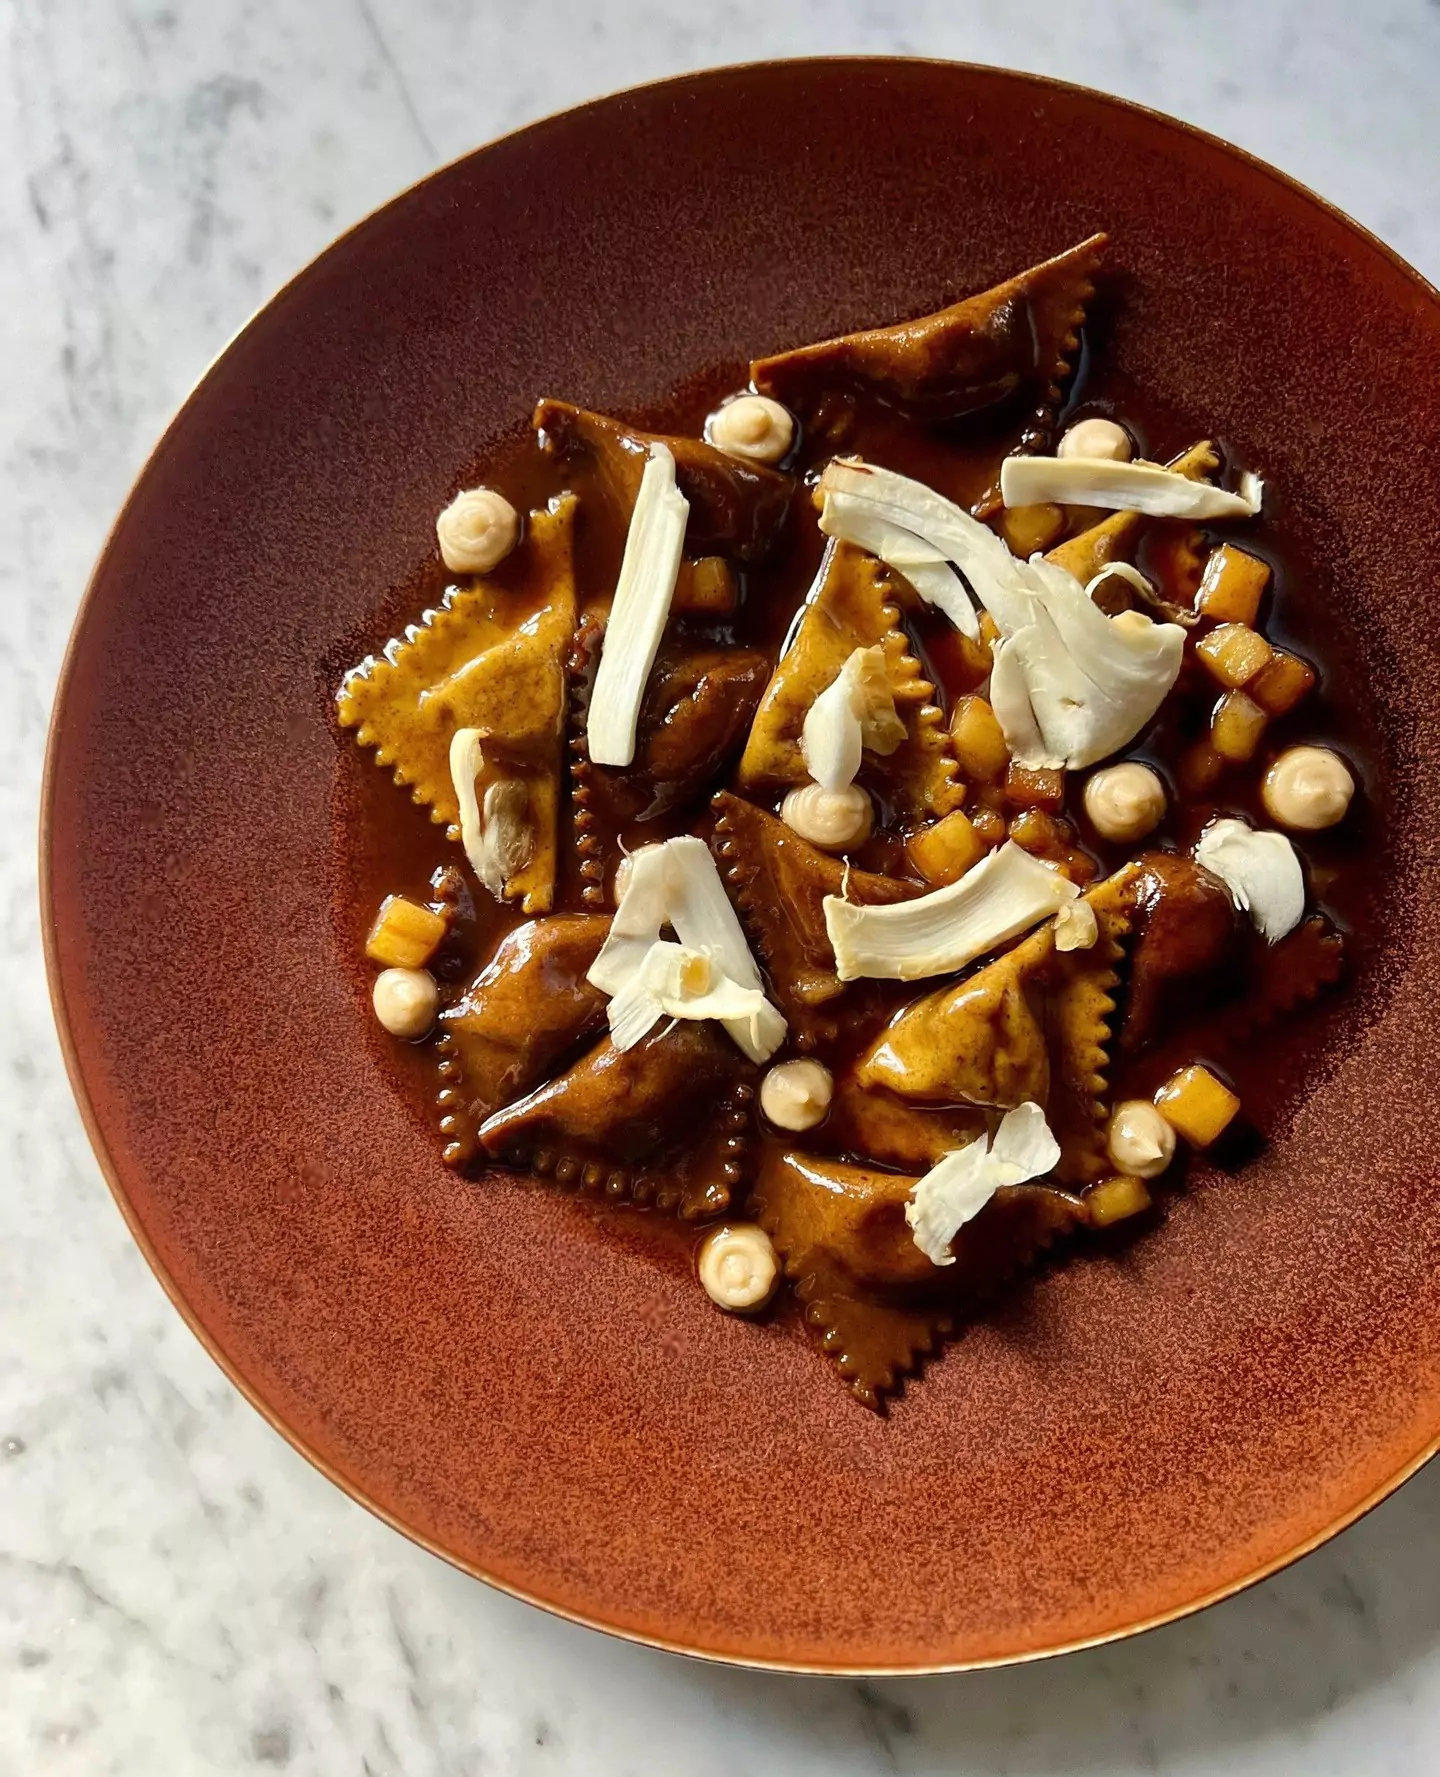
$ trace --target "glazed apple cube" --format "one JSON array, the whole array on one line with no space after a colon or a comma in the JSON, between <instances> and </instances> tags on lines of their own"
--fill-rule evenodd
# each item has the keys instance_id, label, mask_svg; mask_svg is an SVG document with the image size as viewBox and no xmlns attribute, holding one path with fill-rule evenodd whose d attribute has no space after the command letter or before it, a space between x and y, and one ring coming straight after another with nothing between
<instances>
[{"instance_id":1,"label":"glazed apple cube","mask_svg":"<svg viewBox=\"0 0 1440 1777\"><path fill-rule=\"evenodd\" d=\"M1252 758L1258 746L1268 720L1267 713L1242 690L1230 690L1220 699L1212 716L1211 729L1211 743L1219 757L1229 763L1243 763Z\"/></svg>"},{"instance_id":2,"label":"glazed apple cube","mask_svg":"<svg viewBox=\"0 0 1440 1777\"><path fill-rule=\"evenodd\" d=\"M907 856L923 878L935 886L945 886L957 880L984 857L990 847L969 817L958 809L914 833L904 842Z\"/></svg>"},{"instance_id":3,"label":"glazed apple cube","mask_svg":"<svg viewBox=\"0 0 1440 1777\"><path fill-rule=\"evenodd\" d=\"M735 612L738 602L738 593L734 571L728 561L719 556L708 556L693 560L683 560L679 569L672 599L672 610L689 614L716 616L729 616Z\"/></svg>"},{"instance_id":4,"label":"glazed apple cube","mask_svg":"<svg viewBox=\"0 0 1440 1777\"><path fill-rule=\"evenodd\" d=\"M1002 813L996 808L987 805L978 807L971 811L969 817L977 835L988 849L996 848L1007 838L1007 823Z\"/></svg>"},{"instance_id":5,"label":"glazed apple cube","mask_svg":"<svg viewBox=\"0 0 1440 1777\"><path fill-rule=\"evenodd\" d=\"M1276 650L1267 664L1246 687L1248 694L1271 716L1287 714L1309 693L1316 681L1316 675L1312 667L1301 658L1282 650Z\"/></svg>"},{"instance_id":6,"label":"glazed apple cube","mask_svg":"<svg viewBox=\"0 0 1440 1777\"><path fill-rule=\"evenodd\" d=\"M446 920L430 908L400 895L390 895L383 902L367 937L365 949L367 957L385 967L420 968L428 962L445 934Z\"/></svg>"},{"instance_id":7,"label":"glazed apple cube","mask_svg":"<svg viewBox=\"0 0 1440 1777\"><path fill-rule=\"evenodd\" d=\"M982 638L970 638L953 631L948 638L949 652L947 677L952 687L958 686L970 690L982 684L992 669L991 645Z\"/></svg>"},{"instance_id":8,"label":"glazed apple cube","mask_svg":"<svg viewBox=\"0 0 1440 1777\"><path fill-rule=\"evenodd\" d=\"M1007 508L1000 517L1000 529L1006 543L1013 554L1023 559L1050 548L1066 529L1066 515L1059 505L1040 503Z\"/></svg>"},{"instance_id":9,"label":"glazed apple cube","mask_svg":"<svg viewBox=\"0 0 1440 1777\"><path fill-rule=\"evenodd\" d=\"M1200 796L1215 784L1224 771L1225 762L1207 737L1192 744L1180 758L1177 764L1177 776L1181 790L1188 796Z\"/></svg>"},{"instance_id":10,"label":"glazed apple cube","mask_svg":"<svg viewBox=\"0 0 1440 1777\"><path fill-rule=\"evenodd\" d=\"M957 700L952 713L950 731L961 773L967 783L993 783L1004 777L1009 761L1009 753L1000 724L989 702L979 695L972 694Z\"/></svg>"},{"instance_id":11,"label":"glazed apple cube","mask_svg":"<svg viewBox=\"0 0 1440 1777\"><path fill-rule=\"evenodd\" d=\"M1068 851L1072 835L1067 827L1050 814L1032 805L1016 815L1010 824L1009 837L1023 849L1035 855L1058 858Z\"/></svg>"},{"instance_id":12,"label":"glazed apple cube","mask_svg":"<svg viewBox=\"0 0 1440 1777\"><path fill-rule=\"evenodd\" d=\"M1223 685L1234 688L1245 686L1272 661L1274 650L1266 639L1246 624L1237 622L1220 625L1197 644L1197 654L1210 672Z\"/></svg>"},{"instance_id":13,"label":"glazed apple cube","mask_svg":"<svg viewBox=\"0 0 1440 1777\"><path fill-rule=\"evenodd\" d=\"M1180 1136L1196 1148L1207 1148L1224 1132L1240 1109L1240 1099L1203 1065L1192 1065L1178 1071L1155 1095L1155 1106Z\"/></svg>"},{"instance_id":14,"label":"glazed apple cube","mask_svg":"<svg viewBox=\"0 0 1440 1777\"><path fill-rule=\"evenodd\" d=\"M1229 544L1224 544L1213 551L1204 570L1196 605L1201 614L1219 623L1254 624L1262 598L1272 574L1268 564Z\"/></svg>"},{"instance_id":15,"label":"glazed apple cube","mask_svg":"<svg viewBox=\"0 0 1440 1777\"><path fill-rule=\"evenodd\" d=\"M1032 769L1019 766L1012 762L1008 768L1005 783L1006 800L1014 806L1030 809L1058 810L1063 804L1065 792L1065 772L1059 769Z\"/></svg>"},{"instance_id":16,"label":"glazed apple cube","mask_svg":"<svg viewBox=\"0 0 1440 1777\"><path fill-rule=\"evenodd\" d=\"M1059 873L1083 890L1099 874L1099 866L1089 854L1077 848L1069 848L1056 861Z\"/></svg>"},{"instance_id":17,"label":"glazed apple cube","mask_svg":"<svg viewBox=\"0 0 1440 1777\"><path fill-rule=\"evenodd\" d=\"M1102 1228L1142 1213L1150 1207L1152 1200L1145 1181L1129 1175L1116 1175L1099 1183L1086 1193L1084 1201L1091 1227Z\"/></svg>"}]
</instances>

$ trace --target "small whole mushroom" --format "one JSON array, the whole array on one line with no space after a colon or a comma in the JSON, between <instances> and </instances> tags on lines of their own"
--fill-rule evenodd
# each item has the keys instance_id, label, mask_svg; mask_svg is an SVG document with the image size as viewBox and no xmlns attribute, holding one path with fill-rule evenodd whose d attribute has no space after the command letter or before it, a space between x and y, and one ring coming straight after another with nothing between
<instances>
[{"instance_id":1,"label":"small whole mushroom","mask_svg":"<svg viewBox=\"0 0 1440 1777\"><path fill-rule=\"evenodd\" d=\"M773 1294L779 1279L779 1264L775 1249L767 1233L756 1224L726 1224L712 1230L702 1242L698 1257L699 1279L710 1299L718 1306L731 1313L751 1312L764 1306Z\"/></svg>"},{"instance_id":2,"label":"small whole mushroom","mask_svg":"<svg viewBox=\"0 0 1440 1777\"><path fill-rule=\"evenodd\" d=\"M1340 756L1324 747L1304 745L1289 748L1276 758L1262 781L1262 800L1267 811L1278 825L1297 831L1318 831L1338 824L1347 813L1356 788L1352 773Z\"/></svg>"},{"instance_id":3,"label":"small whole mushroom","mask_svg":"<svg viewBox=\"0 0 1440 1777\"><path fill-rule=\"evenodd\" d=\"M794 832L821 850L840 852L861 844L872 831L874 818L872 801L865 790L853 784L837 790L829 790L813 783L787 793L781 808L781 818Z\"/></svg>"},{"instance_id":4,"label":"small whole mushroom","mask_svg":"<svg viewBox=\"0 0 1440 1777\"><path fill-rule=\"evenodd\" d=\"M372 1006L378 1021L387 1032L403 1039L416 1040L424 1036L433 1025L438 1005L438 987L429 970L418 968L391 967L385 969L377 976L372 989Z\"/></svg>"},{"instance_id":5,"label":"small whole mushroom","mask_svg":"<svg viewBox=\"0 0 1440 1777\"><path fill-rule=\"evenodd\" d=\"M1096 458L1120 462L1130 462L1134 453L1133 442L1125 428L1113 420L1101 417L1092 417L1080 421L1069 427L1059 442L1056 453L1060 457Z\"/></svg>"},{"instance_id":6,"label":"small whole mushroom","mask_svg":"<svg viewBox=\"0 0 1440 1777\"><path fill-rule=\"evenodd\" d=\"M713 446L731 456L768 465L778 463L789 453L795 438L795 422L789 411L777 401L765 396L745 393L725 403L710 416L706 428L706 437Z\"/></svg>"},{"instance_id":7,"label":"small whole mushroom","mask_svg":"<svg viewBox=\"0 0 1440 1777\"><path fill-rule=\"evenodd\" d=\"M447 569L456 573L485 573L493 569L515 547L519 534L519 517L513 505L495 490L482 487L459 492L436 520L436 531L442 559Z\"/></svg>"},{"instance_id":8,"label":"small whole mushroom","mask_svg":"<svg viewBox=\"0 0 1440 1777\"><path fill-rule=\"evenodd\" d=\"M1085 813L1098 834L1104 839L1119 843L1131 843L1150 833L1164 817L1167 801L1164 785L1155 770L1137 762L1128 761L1098 770L1087 781L1083 795Z\"/></svg>"}]
</instances>

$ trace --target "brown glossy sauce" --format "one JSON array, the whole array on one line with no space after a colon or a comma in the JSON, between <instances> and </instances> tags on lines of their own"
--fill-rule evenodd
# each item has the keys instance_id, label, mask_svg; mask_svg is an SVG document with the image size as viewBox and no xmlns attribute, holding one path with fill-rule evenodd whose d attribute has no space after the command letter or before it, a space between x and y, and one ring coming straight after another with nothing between
<instances>
[{"instance_id":1,"label":"brown glossy sauce","mask_svg":"<svg viewBox=\"0 0 1440 1777\"><path fill-rule=\"evenodd\" d=\"M1197 669L1188 669L1149 733L1125 752L1159 768L1173 798L1165 822L1144 845L1184 850L1217 812L1258 816L1259 758L1288 744L1311 740L1339 748L1354 769L1361 790L1348 820L1331 833L1294 836L1311 884L1312 904L1346 934L1347 981L1297 1016L1249 1040L1243 997L1208 1014L1200 1034L1180 1030L1139 1058L1118 1060L1111 1077L1113 1097L1150 1093L1178 1064L1209 1061L1240 1093L1247 1123L1262 1132L1277 1124L1345 1015L1348 983L1366 968L1377 934L1374 915L1385 876L1387 791L1380 775L1381 739L1363 693L1362 641L1346 628L1344 593L1289 522L1283 486L1269 484L1263 520L1213 527L1213 541L1232 540L1271 563L1275 574L1256 624L1271 642L1299 654L1317 668L1318 685L1294 712L1271 723L1256 762L1230 770L1203 800L1181 800L1173 768L1186 744L1202 733L1219 689ZM685 641L757 648L776 658L821 558L822 543L809 490L820 463L848 451L916 477L967 506L992 482L1000 427L984 417L947 428L924 428L873 412L838 437L801 441L795 454L796 489L782 538L763 566L736 570L743 591L735 618L717 624L683 619ZM367 999L372 975L363 958L364 936L380 901L391 892L429 901L436 870L464 862L457 846L344 735L337 738L335 829L338 864L333 912L340 953L353 961L355 993ZM456 486L496 485L523 513L567 488L580 494L576 555L581 610L613 589L624 541L624 524L582 463L544 456L527 427L490 455L457 468ZM1162 462L1204 436L1225 447L1224 415L1181 416L1155 403L1086 352L1064 418L1111 414L1128 426L1142 455ZM345 669L442 599L449 576L434 558L381 598L365 635L345 638L323 670L330 692ZM858 983L845 993L841 1034L819 1053L838 1073L899 1006L934 984ZM575 1211L611 1237L644 1238L658 1265L688 1266L696 1231L648 1212L587 1201ZM697 377L664 408L625 416L638 426L694 435L720 398L746 385L746 367L726 364ZM453 998L520 916L477 890L475 929L443 958L442 996ZM433 1130L434 1058L428 1046L396 1044L372 1023L366 1025L377 1056L422 1121ZM971 684L957 680L955 635L937 614L926 611L907 621L915 651L939 687L944 708ZM1084 774L1070 774L1065 815L1103 874L1119 866L1131 852L1100 842L1079 809ZM627 847L683 831L708 832L710 819L703 796L689 810L623 832ZM580 887L562 799L556 912L581 910ZM899 843L881 834L854 856L860 867L907 873ZM1161 525L1140 564L1164 580L1166 526ZM760 1142L803 1148L805 1137L782 1139L761 1129Z\"/></svg>"}]
</instances>

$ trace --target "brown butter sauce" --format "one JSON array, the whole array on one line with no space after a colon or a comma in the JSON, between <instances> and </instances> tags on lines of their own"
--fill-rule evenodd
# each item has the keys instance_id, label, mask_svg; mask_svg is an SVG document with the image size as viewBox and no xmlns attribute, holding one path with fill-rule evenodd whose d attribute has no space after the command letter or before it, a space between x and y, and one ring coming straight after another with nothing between
<instances>
[{"instance_id":1,"label":"brown butter sauce","mask_svg":"<svg viewBox=\"0 0 1440 1777\"><path fill-rule=\"evenodd\" d=\"M1347 977L1364 968L1376 937L1375 912L1384 880L1385 790L1378 773L1379 739L1346 633L1343 596L1288 523L1283 488L1271 484L1262 520L1212 528L1212 541L1229 539L1270 562L1275 575L1257 624L1270 641L1302 655L1318 670L1319 684L1293 713L1271 724L1255 762L1229 771L1203 801L1181 801L1173 768L1186 743L1202 734L1219 690L1197 668L1128 754L1156 765L1172 794L1165 822L1145 844L1185 850L1213 815L1232 812L1260 822L1258 786L1266 757L1301 740L1333 745L1350 761L1362 790L1348 820L1334 833L1295 837L1312 885L1312 902L1347 934ZM947 429L924 429L882 414L858 415L842 438L801 439L793 461L797 487L781 541L765 564L737 572L743 592L735 619L718 625L682 620L685 641L755 647L776 658L823 552L809 485L828 456L847 452L907 473L968 506L993 480L998 427L983 419ZM340 953L351 960L357 994L368 998L373 973L363 957L364 936L380 900L395 891L428 901L436 871L464 861L437 824L341 733L335 796L337 874L333 914ZM610 595L623 551L625 524L579 459L563 463L541 452L528 426L457 475L456 486L494 485L525 513L567 489L580 494L576 555L581 609ZM1240 1001L1207 1022L1250 1123L1263 1130L1280 1121L1318 1055L1335 1040L1345 993L1334 993L1249 1047L1241 1040L1247 1012ZM1223 425L1194 423L1162 408L1085 353L1066 417L1106 414L1122 421L1136 438L1138 453L1162 462L1205 435L1224 447ZM434 556L383 600L367 633L324 664L330 694L346 667L442 600L449 576ZM697 1237L694 1229L642 1209L588 1201L592 1226L645 1251L666 1270L689 1267ZM846 991L841 1035L823 1056L838 1071L920 987L862 983ZM719 366L696 378L667 404L630 418L649 429L696 434L720 398L745 385L745 366ZM432 1133L436 1062L428 1046L397 1044L376 1027L366 1004L365 1023L379 1071L391 1075ZM946 711L959 689L948 625L924 610L907 622L916 653L936 682ZM1148 1094L1177 1061L1214 1059L1186 1048L1183 1032L1149 1056L1121 1062L1111 1076L1114 1097ZM487 959L519 914L477 893L476 943L470 957L456 959L441 993L450 997ZM1129 854L1098 839L1078 806L1085 773L1068 780L1065 815L1104 873L1121 865ZM670 819L633 828L622 835L627 848L710 824L703 799ZM564 799L556 912L582 909ZM903 869L903 852L882 839L857 863ZM779 1148L797 1145L761 1128L758 1141Z\"/></svg>"}]
</instances>

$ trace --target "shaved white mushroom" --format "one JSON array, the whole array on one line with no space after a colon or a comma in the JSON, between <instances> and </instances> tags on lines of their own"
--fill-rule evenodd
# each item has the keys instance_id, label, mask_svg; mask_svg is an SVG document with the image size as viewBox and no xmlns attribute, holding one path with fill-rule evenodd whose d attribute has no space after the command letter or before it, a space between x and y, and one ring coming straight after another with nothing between
<instances>
[{"instance_id":1,"label":"shaved white mushroom","mask_svg":"<svg viewBox=\"0 0 1440 1777\"><path fill-rule=\"evenodd\" d=\"M1099 930L1097 917L1091 904L1083 899L1077 899L1062 906L1056 916L1054 928L1054 941L1056 950L1063 953L1092 948L1098 942Z\"/></svg>"},{"instance_id":2,"label":"shaved white mushroom","mask_svg":"<svg viewBox=\"0 0 1440 1777\"><path fill-rule=\"evenodd\" d=\"M1039 1103L1028 1100L1006 1113L991 1139L984 1136L943 1156L914 1186L905 1213L916 1246L938 1267L955 1263L951 1243L958 1231L987 1205L998 1189L1044 1175L1059 1162L1061 1151Z\"/></svg>"},{"instance_id":3,"label":"shaved white mushroom","mask_svg":"<svg viewBox=\"0 0 1440 1777\"><path fill-rule=\"evenodd\" d=\"M1001 495L1007 507L1049 502L1135 511L1154 516L1201 520L1252 517L1261 510L1264 483L1249 470L1241 476L1239 491L1232 493L1154 464L1075 456L1007 456L1001 467Z\"/></svg>"},{"instance_id":4,"label":"shaved white mushroom","mask_svg":"<svg viewBox=\"0 0 1440 1777\"><path fill-rule=\"evenodd\" d=\"M1239 819L1223 818L1210 822L1194 849L1194 859L1224 883L1237 907L1248 914L1267 943L1275 944L1298 924L1304 913L1305 883L1299 859L1289 839L1275 831L1256 831Z\"/></svg>"},{"instance_id":5,"label":"shaved white mushroom","mask_svg":"<svg viewBox=\"0 0 1440 1777\"><path fill-rule=\"evenodd\" d=\"M870 978L910 980L951 972L1040 923L1078 895L1077 886L1010 840L951 884L914 899L883 906L854 904L839 896L825 896L821 906L841 981Z\"/></svg>"},{"instance_id":6,"label":"shaved white mushroom","mask_svg":"<svg viewBox=\"0 0 1440 1777\"><path fill-rule=\"evenodd\" d=\"M674 457L666 446L656 441L650 446L630 520L626 541L587 714L587 743L593 763L626 768L633 761L640 708L646 685L668 620L681 560L689 506L677 487Z\"/></svg>"},{"instance_id":7,"label":"shaved white mushroom","mask_svg":"<svg viewBox=\"0 0 1440 1777\"><path fill-rule=\"evenodd\" d=\"M645 970L662 967L651 955L659 947L666 971L683 966L669 953L676 949L705 956L725 993L743 992L743 1002L718 1006L715 1014L737 1044L757 1063L767 1062L784 1040L787 1027L785 1017L764 996L760 973L708 847L697 837L682 835L632 853L609 932L586 979L613 1000L627 996L621 1008L627 1033L658 997L641 978ZM664 926L672 926L679 946L659 945ZM692 970L693 962L683 962L684 971Z\"/></svg>"},{"instance_id":8,"label":"shaved white mushroom","mask_svg":"<svg viewBox=\"0 0 1440 1777\"><path fill-rule=\"evenodd\" d=\"M821 476L821 531L874 553L908 579L921 598L940 609L966 636L979 636L972 596L990 613L1002 635L994 651L990 698L1015 762L1028 769L1084 768L1128 745L1152 718L1180 674L1186 632L1176 623L1154 623L1136 611L1110 618L1090 600L1083 585L1062 567L1040 556L1019 561L994 531L924 484L892 471L847 459L834 459ZM1108 471L1128 473L1138 466L1095 459L1008 458L1001 475L1026 462L1097 477ZM1196 484L1155 469L1168 490L1171 481L1194 493ZM1083 496L1068 487L1053 498L1073 504ZM1201 484L1203 493L1231 503L1237 498Z\"/></svg>"}]
</instances>

